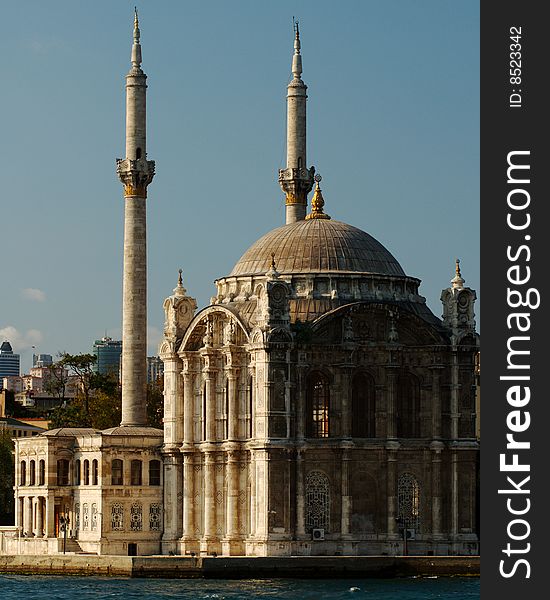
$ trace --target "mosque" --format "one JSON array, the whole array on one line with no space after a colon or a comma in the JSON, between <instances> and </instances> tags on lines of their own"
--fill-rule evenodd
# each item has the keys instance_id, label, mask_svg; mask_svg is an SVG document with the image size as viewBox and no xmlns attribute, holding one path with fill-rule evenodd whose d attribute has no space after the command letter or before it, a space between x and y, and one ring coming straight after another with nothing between
<instances>
[{"instance_id":1,"label":"mosque","mask_svg":"<svg viewBox=\"0 0 550 600\"><path fill-rule=\"evenodd\" d=\"M164 431L147 427L145 404L146 364L146 196L156 168L146 149L146 76L141 67L140 31L136 13L130 70L126 77L126 156L116 162L125 197L123 304L122 424L109 430L55 429L33 438L16 440L16 528L3 541L4 552L52 555L63 551L126 555L171 554L262 556L337 555L381 555L408 554L477 554L479 549L477 507L479 443L476 439L475 367L478 345L474 316L475 291L465 286L458 259L451 285L442 291L442 320L433 315L419 291L420 280L406 274L391 253L371 235L327 215L319 177L306 161L306 85L303 80L300 35L296 25L291 81L287 93L287 164L278 174L286 205L286 223L264 235L245 252L228 275L218 278L212 303L198 311L196 301L186 293L181 277L165 304L164 336L158 352L164 364ZM308 194L313 191L308 213Z\"/></svg>"}]
</instances>

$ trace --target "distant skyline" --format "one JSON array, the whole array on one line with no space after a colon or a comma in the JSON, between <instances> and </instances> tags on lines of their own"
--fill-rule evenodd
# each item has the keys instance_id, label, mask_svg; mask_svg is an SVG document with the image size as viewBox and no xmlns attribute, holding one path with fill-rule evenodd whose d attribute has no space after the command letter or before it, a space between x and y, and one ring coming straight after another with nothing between
<instances>
[{"instance_id":1,"label":"distant skyline","mask_svg":"<svg viewBox=\"0 0 550 600\"><path fill-rule=\"evenodd\" d=\"M289 81L293 38L292 16L300 20L304 80L308 87L308 162L321 174L326 213L369 232L394 254L407 274L422 279L421 291L435 315L441 316L440 294L454 275L454 259L459 256L466 285L479 290L479 2L444 0L332 1L281 1L276 3L207 1L201 3L139 2L143 68L148 76L148 154L156 163L156 176L148 191L148 283L149 355L156 354L164 319L162 301L176 285L179 267L183 269L185 287L202 309L216 292L213 279L227 275L244 251L261 235L284 223L284 198L277 182L277 171L285 162L286 85ZM8 338L27 372L34 353L91 352L94 341L105 335L121 340L123 193L115 172L115 158L124 156L125 101L124 78L129 68L134 1L25 1L4 3L0 47L4 60L2 76L0 158L3 166L2 207L2 260L0 296L0 341Z\"/></svg>"}]
</instances>

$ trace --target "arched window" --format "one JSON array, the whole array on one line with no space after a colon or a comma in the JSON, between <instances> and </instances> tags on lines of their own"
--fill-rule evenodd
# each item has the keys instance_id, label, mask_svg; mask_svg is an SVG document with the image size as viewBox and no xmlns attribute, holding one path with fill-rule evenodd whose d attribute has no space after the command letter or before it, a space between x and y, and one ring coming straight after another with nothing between
<instances>
[{"instance_id":1,"label":"arched window","mask_svg":"<svg viewBox=\"0 0 550 600\"><path fill-rule=\"evenodd\" d=\"M26 483L26 463L25 461L21 461L20 468L20 485L25 487Z\"/></svg>"},{"instance_id":2,"label":"arched window","mask_svg":"<svg viewBox=\"0 0 550 600\"><path fill-rule=\"evenodd\" d=\"M149 486L156 486L160 485L160 460L151 460L149 463Z\"/></svg>"},{"instance_id":3,"label":"arched window","mask_svg":"<svg viewBox=\"0 0 550 600\"><path fill-rule=\"evenodd\" d=\"M120 459L113 459L111 465L111 474L112 478L111 485L123 485L123 461Z\"/></svg>"},{"instance_id":4,"label":"arched window","mask_svg":"<svg viewBox=\"0 0 550 600\"><path fill-rule=\"evenodd\" d=\"M410 473L404 473L400 475L398 482L398 518L401 524L405 527L418 529L420 521L420 488L416 477Z\"/></svg>"},{"instance_id":5,"label":"arched window","mask_svg":"<svg viewBox=\"0 0 550 600\"><path fill-rule=\"evenodd\" d=\"M130 482L132 486L142 486L142 460L132 460L131 463L131 482Z\"/></svg>"},{"instance_id":6,"label":"arched window","mask_svg":"<svg viewBox=\"0 0 550 600\"><path fill-rule=\"evenodd\" d=\"M40 459L39 464L39 485L45 485L45 461Z\"/></svg>"},{"instance_id":7,"label":"arched window","mask_svg":"<svg viewBox=\"0 0 550 600\"><path fill-rule=\"evenodd\" d=\"M95 458L92 462L92 485L98 485L98 462Z\"/></svg>"},{"instance_id":8,"label":"arched window","mask_svg":"<svg viewBox=\"0 0 550 600\"><path fill-rule=\"evenodd\" d=\"M69 459L58 459L57 462L57 486L69 485Z\"/></svg>"},{"instance_id":9,"label":"arched window","mask_svg":"<svg viewBox=\"0 0 550 600\"><path fill-rule=\"evenodd\" d=\"M307 389L307 436L315 438L325 438L329 437L329 413L330 401L329 382L327 377L323 373L317 372L309 374Z\"/></svg>"},{"instance_id":10,"label":"arched window","mask_svg":"<svg viewBox=\"0 0 550 600\"><path fill-rule=\"evenodd\" d=\"M140 159L142 156L142 150L139 146L137 149L136 147L136 159Z\"/></svg>"},{"instance_id":11,"label":"arched window","mask_svg":"<svg viewBox=\"0 0 550 600\"><path fill-rule=\"evenodd\" d=\"M365 373L359 373L354 376L352 383L352 436L360 438L374 438L376 435L376 421L375 388L374 379L369 375Z\"/></svg>"},{"instance_id":12,"label":"arched window","mask_svg":"<svg viewBox=\"0 0 550 600\"><path fill-rule=\"evenodd\" d=\"M74 484L78 486L79 484L80 486L81 476L81 463L80 459L79 459L75 461L74 480Z\"/></svg>"},{"instance_id":13,"label":"arched window","mask_svg":"<svg viewBox=\"0 0 550 600\"><path fill-rule=\"evenodd\" d=\"M397 388L396 417L396 423L397 437L402 438L413 438L420 437L420 387L418 379L411 374L405 374L398 377Z\"/></svg>"},{"instance_id":14,"label":"arched window","mask_svg":"<svg viewBox=\"0 0 550 600\"><path fill-rule=\"evenodd\" d=\"M309 533L314 529L320 528L328 530L330 523L330 486L328 478L322 471L312 471L307 475L306 482L306 529Z\"/></svg>"},{"instance_id":15,"label":"arched window","mask_svg":"<svg viewBox=\"0 0 550 600\"><path fill-rule=\"evenodd\" d=\"M89 460L84 460L83 465L83 484L85 485L89 485L90 481L90 465Z\"/></svg>"},{"instance_id":16,"label":"arched window","mask_svg":"<svg viewBox=\"0 0 550 600\"><path fill-rule=\"evenodd\" d=\"M36 483L36 467L35 460L31 460L29 466L29 485L33 487Z\"/></svg>"}]
</instances>

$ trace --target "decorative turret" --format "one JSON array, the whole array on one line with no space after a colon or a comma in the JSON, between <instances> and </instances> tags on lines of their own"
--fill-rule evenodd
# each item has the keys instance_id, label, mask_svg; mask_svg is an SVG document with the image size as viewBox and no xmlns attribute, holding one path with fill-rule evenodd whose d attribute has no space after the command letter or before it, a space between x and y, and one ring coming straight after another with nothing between
<instances>
[{"instance_id":1,"label":"decorative turret","mask_svg":"<svg viewBox=\"0 0 550 600\"><path fill-rule=\"evenodd\" d=\"M476 326L474 308L476 297L476 292L472 289L464 286L465 280L462 276L460 268L460 261L457 257L455 265L455 275L451 282L451 287L443 290L441 296L441 300L443 304L443 320L445 325L451 329L456 340L458 341L467 333L475 333Z\"/></svg>"},{"instance_id":2,"label":"decorative turret","mask_svg":"<svg viewBox=\"0 0 550 600\"><path fill-rule=\"evenodd\" d=\"M287 101L287 158L286 169L279 169L279 182L286 197L286 224L305 219L307 204L307 194L311 191L313 184L314 167L306 168L306 113L307 87L301 78L302 70L302 58L300 52L301 46L298 22L295 22L295 30L294 53L292 63L292 70L293 78L288 86Z\"/></svg>"},{"instance_id":3,"label":"decorative turret","mask_svg":"<svg viewBox=\"0 0 550 600\"><path fill-rule=\"evenodd\" d=\"M134 20L133 43L131 57L132 66L126 77L126 158L117 160L117 173L124 186L125 205L124 234L122 358L122 426L146 426L146 383L147 379L146 362L147 332L146 308L147 282L146 247L146 207L147 187L152 181L155 170L155 163L146 159L146 77L141 68L141 52L138 16L136 10Z\"/></svg>"},{"instance_id":4,"label":"decorative turret","mask_svg":"<svg viewBox=\"0 0 550 600\"><path fill-rule=\"evenodd\" d=\"M163 305L165 312L164 337L170 344L172 353L177 351L177 343L181 341L184 333L192 319L197 308L197 304L195 299L187 295L187 290L183 287L182 274L181 268L179 271L178 284L174 289L172 295L165 299Z\"/></svg>"}]
</instances>

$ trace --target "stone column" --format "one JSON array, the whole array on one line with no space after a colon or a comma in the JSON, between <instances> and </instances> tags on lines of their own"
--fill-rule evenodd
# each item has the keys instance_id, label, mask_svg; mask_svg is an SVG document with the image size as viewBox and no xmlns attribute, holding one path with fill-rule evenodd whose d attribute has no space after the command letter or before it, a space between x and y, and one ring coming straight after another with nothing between
<instances>
[{"instance_id":1,"label":"stone column","mask_svg":"<svg viewBox=\"0 0 550 600\"><path fill-rule=\"evenodd\" d=\"M54 517L55 505L54 498L47 496L46 499L46 507L45 514L46 516L45 523L46 537L55 537L55 521Z\"/></svg>"},{"instance_id":2,"label":"stone column","mask_svg":"<svg viewBox=\"0 0 550 600\"><path fill-rule=\"evenodd\" d=\"M24 524L23 529L25 533L29 536L33 533L33 497L27 496L25 499L25 505Z\"/></svg>"},{"instance_id":3,"label":"stone column","mask_svg":"<svg viewBox=\"0 0 550 600\"><path fill-rule=\"evenodd\" d=\"M216 537L216 504L215 499L216 489L215 456L214 452L206 452L204 466L204 538L206 542Z\"/></svg>"},{"instance_id":4,"label":"stone column","mask_svg":"<svg viewBox=\"0 0 550 600\"><path fill-rule=\"evenodd\" d=\"M206 441L212 442L216 440L216 397L215 382L213 378L213 374L209 373L206 380Z\"/></svg>"},{"instance_id":5,"label":"stone column","mask_svg":"<svg viewBox=\"0 0 550 600\"><path fill-rule=\"evenodd\" d=\"M440 384L440 371L441 367L435 365L432 369L432 437L435 439L441 439L442 432L441 431L441 407Z\"/></svg>"},{"instance_id":6,"label":"stone column","mask_svg":"<svg viewBox=\"0 0 550 600\"><path fill-rule=\"evenodd\" d=\"M298 440L303 440L305 436L305 384L305 375L303 367L298 367L297 371L298 383L296 398L296 436Z\"/></svg>"},{"instance_id":7,"label":"stone column","mask_svg":"<svg viewBox=\"0 0 550 600\"><path fill-rule=\"evenodd\" d=\"M352 417L351 413L352 409L351 388L351 384L352 368L340 368L340 377L342 393L342 437L347 438L352 438L352 429L351 425Z\"/></svg>"},{"instance_id":8,"label":"stone column","mask_svg":"<svg viewBox=\"0 0 550 600\"><path fill-rule=\"evenodd\" d=\"M17 507L15 525L21 528L21 531L24 531L24 497L18 495L16 499L17 503Z\"/></svg>"},{"instance_id":9,"label":"stone column","mask_svg":"<svg viewBox=\"0 0 550 600\"><path fill-rule=\"evenodd\" d=\"M431 501L432 511L432 537L434 540L441 539L441 453L443 446L443 442L432 442L431 446L432 454L432 497Z\"/></svg>"},{"instance_id":10,"label":"stone column","mask_svg":"<svg viewBox=\"0 0 550 600\"><path fill-rule=\"evenodd\" d=\"M396 520L398 508L397 495L397 448L392 446L392 447L387 448L387 469L387 485L386 489L387 499L387 530L389 539L394 540L398 539L398 533Z\"/></svg>"},{"instance_id":11,"label":"stone column","mask_svg":"<svg viewBox=\"0 0 550 600\"><path fill-rule=\"evenodd\" d=\"M164 484L163 489L164 519L164 523L162 541L163 552L167 553L176 551L176 540L182 535L181 498L180 494L182 489L182 458L178 449L172 449L163 453Z\"/></svg>"},{"instance_id":12,"label":"stone column","mask_svg":"<svg viewBox=\"0 0 550 600\"><path fill-rule=\"evenodd\" d=\"M193 373L184 370L183 375L184 386L183 403L183 438L184 444L193 444L195 440L194 439L194 388L193 390L194 377Z\"/></svg>"},{"instance_id":13,"label":"stone column","mask_svg":"<svg viewBox=\"0 0 550 600\"><path fill-rule=\"evenodd\" d=\"M232 450L228 451L227 474L227 496L226 529L226 537L230 540L234 540L239 537L239 508L238 504L239 494L239 452Z\"/></svg>"},{"instance_id":14,"label":"stone column","mask_svg":"<svg viewBox=\"0 0 550 600\"><path fill-rule=\"evenodd\" d=\"M39 537L43 537L44 535L43 519L44 503L44 497L37 497L37 507L36 530L36 535Z\"/></svg>"},{"instance_id":15,"label":"stone column","mask_svg":"<svg viewBox=\"0 0 550 600\"><path fill-rule=\"evenodd\" d=\"M191 453L184 453L183 476L183 539L190 540L195 538L195 517L194 496L195 490L194 455Z\"/></svg>"},{"instance_id":16,"label":"stone column","mask_svg":"<svg viewBox=\"0 0 550 600\"><path fill-rule=\"evenodd\" d=\"M36 538L38 535L38 504L39 500L37 496L32 497L32 523L31 527L32 533Z\"/></svg>"},{"instance_id":17,"label":"stone column","mask_svg":"<svg viewBox=\"0 0 550 600\"><path fill-rule=\"evenodd\" d=\"M457 450L453 449L451 452L451 534L453 539L456 539L458 532L458 505L459 501L458 480L458 461Z\"/></svg>"},{"instance_id":18,"label":"stone column","mask_svg":"<svg viewBox=\"0 0 550 600\"><path fill-rule=\"evenodd\" d=\"M350 452L347 448L342 450L341 463L341 501L342 505L341 516L341 536L348 536L350 533L350 517L352 501L352 497L350 493L349 478L349 470Z\"/></svg>"},{"instance_id":19,"label":"stone column","mask_svg":"<svg viewBox=\"0 0 550 600\"><path fill-rule=\"evenodd\" d=\"M163 355L164 373L164 437L165 447L171 446L175 448L182 442L183 434L183 428L181 422L182 404L180 400L181 396L181 361L176 355Z\"/></svg>"},{"instance_id":20,"label":"stone column","mask_svg":"<svg viewBox=\"0 0 550 600\"><path fill-rule=\"evenodd\" d=\"M304 481L303 450L297 450L296 457L296 531L298 537L305 536L305 496Z\"/></svg>"},{"instance_id":21,"label":"stone column","mask_svg":"<svg viewBox=\"0 0 550 600\"><path fill-rule=\"evenodd\" d=\"M458 356L456 351L453 351L452 355L451 378L451 420L451 439L455 441L458 437L458 423L459 419L458 400L460 387L459 380L459 373Z\"/></svg>"},{"instance_id":22,"label":"stone column","mask_svg":"<svg viewBox=\"0 0 550 600\"><path fill-rule=\"evenodd\" d=\"M249 508L250 516L250 531L249 533L251 537L256 537L256 469L255 454L254 450L250 450L249 470L250 472L250 504Z\"/></svg>"},{"instance_id":23,"label":"stone column","mask_svg":"<svg viewBox=\"0 0 550 600\"><path fill-rule=\"evenodd\" d=\"M228 412L227 416L228 420L228 439L234 441L238 440L239 436L239 418L238 401L237 384L236 386L237 378L237 372L235 369L231 369L228 374Z\"/></svg>"},{"instance_id":24,"label":"stone column","mask_svg":"<svg viewBox=\"0 0 550 600\"><path fill-rule=\"evenodd\" d=\"M387 413L387 427L386 434L388 439L394 439L397 437L396 426L396 383L397 375L394 367L388 367L386 370L386 391Z\"/></svg>"}]
</instances>

